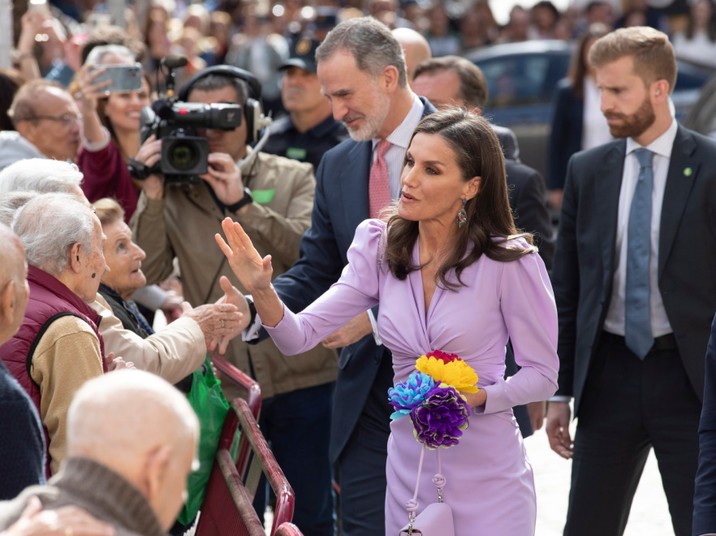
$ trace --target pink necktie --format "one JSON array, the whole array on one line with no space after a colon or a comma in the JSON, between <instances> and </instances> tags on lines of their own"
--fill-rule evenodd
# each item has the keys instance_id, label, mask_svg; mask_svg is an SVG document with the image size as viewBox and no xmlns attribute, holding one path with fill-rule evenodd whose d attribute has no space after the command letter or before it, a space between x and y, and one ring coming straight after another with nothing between
<instances>
[{"instance_id":1,"label":"pink necktie","mask_svg":"<svg viewBox=\"0 0 716 536\"><path fill-rule=\"evenodd\" d=\"M392 144L385 139L381 139L378 143L376 147L377 156L371 167L369 179L369 203L370 217L375 218L379 217L381 211L391 203L391 196L389 182L388 168L384 156Z\"/></svg>"}]
</instances>

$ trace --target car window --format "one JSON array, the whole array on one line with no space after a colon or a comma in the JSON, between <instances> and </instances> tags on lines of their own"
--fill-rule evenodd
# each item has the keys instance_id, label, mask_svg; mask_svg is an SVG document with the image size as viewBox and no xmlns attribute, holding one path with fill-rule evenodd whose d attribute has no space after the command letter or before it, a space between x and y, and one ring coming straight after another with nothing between
<instances>
[{"instance_id":1,"label":"car window","mask_svg":"<svg viewBox=\"0 0 716 536\"><path fill-rule=\"evenodd\" d=\"M526 105L549 101L552 96L545 93L546 79L550 70L550 57L546 55L542 56L532 55L519 55L496 58L478 63L488 81L489 93L488 107L498 108L519 105Z\"/></svg>"}]
</instances>

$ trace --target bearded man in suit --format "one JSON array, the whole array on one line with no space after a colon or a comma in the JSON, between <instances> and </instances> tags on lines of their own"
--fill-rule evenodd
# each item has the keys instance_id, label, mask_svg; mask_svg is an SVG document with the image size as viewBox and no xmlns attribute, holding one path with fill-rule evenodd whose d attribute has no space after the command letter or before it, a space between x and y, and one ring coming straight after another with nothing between
<instances>
[{"instance_id":1,"label":"bearded man in suit","mask_svg":"<svg viewBox=\"0 0 716 536\"><path fill-rule=\"evenodd\" d=\"M547 432L552 450L574 460L565 535L623 534L634 493L652 446L658 462L676 536L691 536L694 483L698 452L698 425L704 386L704 358L716 301L716 236L713 215L716 210L716 143L678 125L671 112L669 98L677 75L673 48L666 35L650 27L631 27L612 32L594 43L589 56L601 95L601 107L613 136L621 139L574 155L569 162L552 275L560 322L559 341L560 372L558 396L549 402ZM577 425L574 444L569 433L569 400L573 397Z\"/></svg>"}]
</instances>

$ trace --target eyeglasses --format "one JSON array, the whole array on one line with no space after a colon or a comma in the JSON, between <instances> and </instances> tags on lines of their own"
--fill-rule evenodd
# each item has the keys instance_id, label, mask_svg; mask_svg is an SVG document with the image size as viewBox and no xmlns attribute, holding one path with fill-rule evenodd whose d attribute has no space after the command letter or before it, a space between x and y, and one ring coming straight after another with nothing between
<instances>
[{"instance_id":1,"label":"eyeglasses","mask_svg":"<svg viewBox=\"0 0 716 536\"><path fill-rule=\"evenodd\" d=\"M51 115L38 115L29 117L26 119L31 121L36 120L48 120L55 121L60 123L65 127L69 126L73 123L79 122L81 118L80 116L72 114L64 114L55 116Z\"/></svg>"}]
</instances>

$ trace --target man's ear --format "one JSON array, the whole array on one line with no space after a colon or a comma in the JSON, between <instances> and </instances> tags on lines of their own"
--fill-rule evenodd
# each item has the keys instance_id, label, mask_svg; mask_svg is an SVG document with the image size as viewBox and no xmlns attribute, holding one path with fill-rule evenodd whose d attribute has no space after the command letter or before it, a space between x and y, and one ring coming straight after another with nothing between
<instances>
[{"instance_id":1,"label":"man's ear","mask_svg":"<svg viewBox=\"0 0 716 536\"><path fill-rule=\"evenodd\" d=\"M668 99L669 95L669 91L670 87L668 82L664 79L661 79L654 82L652 88L653 93L653 97L659 102L663 101Z\"/></svg>"},{"instance_id":2,"label":"man's ear","mask_svg":"<svg viewBox=\"0 0 716 536\"><path fill-rule=\"evenodd\" d=\"M388 91L393 91L397 88L399 79L398 69L394 66L390 65L385 67L383 71L382 82L384 85L384 89Z\"/></svg>"},{"instance_id":3,"label":"man's ear","mask_svg":"<svg viewBox=\"0 0 716 536\"><path fill-rule=\"evenodd\" d=\"M13 312L16 303L15 296L15 281L11 279L0 291L0 319L4 325L14 317Z\"/></svg>"},{"instance_id":4,"label":"man's ear","mask_svg":"<svg viewBox=\"0 0 716 536\"><path fill-rule=\"evenodd\" d=\"M35 127L34 122L30 121L23 120L18 122L15 126L16 131L25 138L29 139L33 138L33 135Z\"/></svg>"},{"instance_id":5,"label":"man's ear","mask_svg":"<svg viewBox=\"0 0 716 536\"><path fill-rule=\"evenodd\" d=\"M80 272L82 264L80 253L82 247L80 243L74 243L70 248L70 254L69 252L70 259L69 266L72 271L77 273Z\"/></svg>"},{"instance_id":6,"label":"man's ear","mask_svg":"<svg viewBox=\"0 0 716 536\"><path fill-rule=\"evenodd\" d=\"M148 502L153 505L158 503L169 465L171 450L169 444L156 447L147 454L144 465L144 491Z\"/></svg>"}]
</instances>

